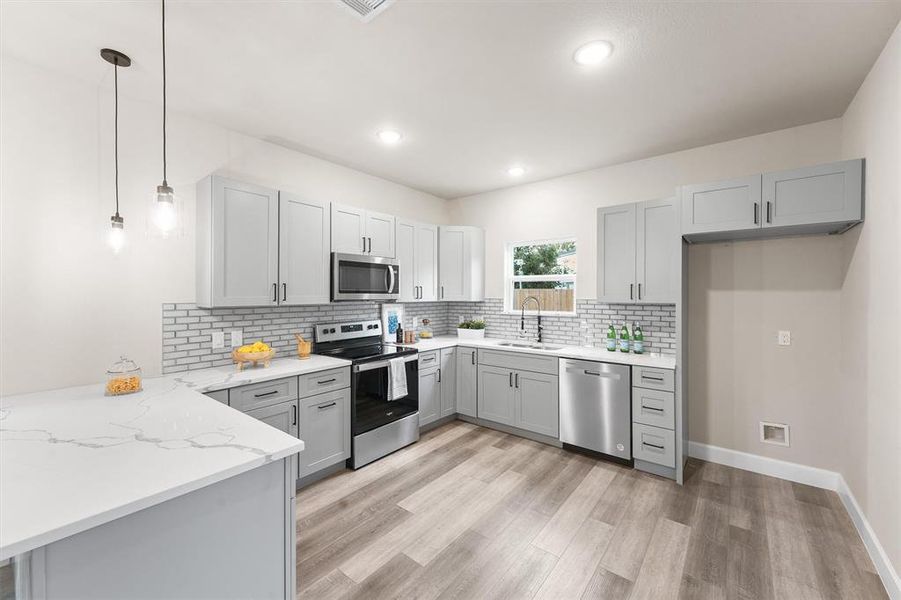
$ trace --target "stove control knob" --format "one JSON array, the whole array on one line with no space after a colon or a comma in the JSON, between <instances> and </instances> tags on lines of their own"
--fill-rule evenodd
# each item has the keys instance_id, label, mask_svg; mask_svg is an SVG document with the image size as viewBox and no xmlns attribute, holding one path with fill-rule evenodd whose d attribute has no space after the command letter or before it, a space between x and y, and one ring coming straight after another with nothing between
<instances>
[{"instance_id":1,"label":"stove control knob","mask_svg":"<svg viewBox=\"0 0 901 600\"><path fill-rule=\"evenodd\" d=\"M327 328L323 328L322 331L323 334L327 334L328 333L328 329Z\"/></svg>"},{"instance_id":2,"label":"stove control knob","mask_svg":"<svg viewBox=\"0 0 901 600\"><path fill-rule=\"evenodd\" d=\"M329 333L335 333L335 329L333 328L332 327L329 331Z\"/></svg>"}]
</instances>

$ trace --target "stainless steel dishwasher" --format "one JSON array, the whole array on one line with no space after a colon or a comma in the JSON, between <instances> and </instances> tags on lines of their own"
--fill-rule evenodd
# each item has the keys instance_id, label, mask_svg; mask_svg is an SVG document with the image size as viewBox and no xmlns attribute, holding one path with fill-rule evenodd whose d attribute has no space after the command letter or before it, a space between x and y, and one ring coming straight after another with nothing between
<instances>
[{"instance_id":1,"label":"stainless steel dishwasher","mask_svg":"<svg viewBox=\"0 0 901 600\"><path fill-rule=\"evenodd\" d=\"M560 438L562 443L602 453L625 460L631 460L631 368L626 365L571 359L560 359L561 376L560 383Z\"/></svg>"}]
</instances>

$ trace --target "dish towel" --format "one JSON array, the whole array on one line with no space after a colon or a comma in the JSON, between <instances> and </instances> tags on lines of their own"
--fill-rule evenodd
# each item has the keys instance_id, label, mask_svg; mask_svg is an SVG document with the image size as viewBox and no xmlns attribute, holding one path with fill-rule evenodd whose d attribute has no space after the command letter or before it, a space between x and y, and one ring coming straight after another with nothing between
<instances>
[{"instance_id":1,"label":"dish towel","mask_svg":"<svg viewBox=\"0 0 901 600\"><path fill-rule=\"evenodd\" d=\"M388 378L388 401L394 401L406 397L408 393L406 372L405 365L405 359L401 358L389 359Z\"/></svg>"}]
</instances>

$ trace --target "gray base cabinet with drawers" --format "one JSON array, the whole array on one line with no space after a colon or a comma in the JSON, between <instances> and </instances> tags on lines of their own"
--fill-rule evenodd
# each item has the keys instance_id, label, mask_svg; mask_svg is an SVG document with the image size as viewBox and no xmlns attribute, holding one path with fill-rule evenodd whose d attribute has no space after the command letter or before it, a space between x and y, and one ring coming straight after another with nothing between
<instances>
[{"instance_id":1,"label":"gray base cabinet with drawers","mask_svg":"<svg viewBox=\"0 0 901 600\"><path fill-rule=\"evenodd\" d=\"M351 451L350 400L350 367L340 367L294 377L290 377L211 392L207 395L304 441L305 449L300 454L297 471L297 479L303 478L348 459Z\"/></svg>"},{"instance_id":2,"label":"gray base cabinet with drawers","mask_svg":"<svg viewBox=\"0 0 901 600\"><path fill-rule=\"evenodd\" d=\"M672 478L676 478L677 454L675 432L676 425L675 404L675 374L673 370L637 366L632 368L632 389L631 393L632 413L632 438L633 456L636 468Z\"/></svg>"},{"instance_id":3,"label":"gray base cabinet with drawers","mask_svg":"<svg viewBox=\"0 0 901 600\"><path fill-rule=\"evenodd\" d=\"M441 418L454 415L457 411L456 387L456 366L457 348L454 347L420 353L419 358L419 411L420 427L431 424Z\"/></svg>"},{"instance_id":4,"label":"gray base cabinet with drawers","mask_svg":"<svg viewBox=\"0 0 901 600\"><path fill-rule=\"evenodd\" d=\"M477 418L556 438L559 434L559 405L558 362L556 357L490 350L478 350Z\"/></svg>"}]
</instances>

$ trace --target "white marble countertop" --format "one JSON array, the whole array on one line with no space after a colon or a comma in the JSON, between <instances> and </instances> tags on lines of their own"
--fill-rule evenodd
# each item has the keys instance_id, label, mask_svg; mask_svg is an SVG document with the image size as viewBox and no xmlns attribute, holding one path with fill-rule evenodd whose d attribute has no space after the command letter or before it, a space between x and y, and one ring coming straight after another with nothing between
<instances>
[{"instance_id":1,"label":"white marble countertop","mask_svg":"<svg viewBox=\"0 0 901 600\"><path fill-rule=\"evenodd\" d=\"M0 398L0 560L31 550L291 455L305 448L300 440L199 393L348 365L348 361L314 355L310 360L287 359L273 360L270 367L236 371L233 366L202 370L143 380L143 392L115 397L106 397L101 384Z\"/></svg>"},{"instance_id":2,"label":"white marble countertop","mask_svg":"<svg viewBox=\"0 0 901 600\"><path fill-rule=\"evenodd\" d=\"M674 356L655 354L641 354L610 352L604 348L571 346L556 347L552 349L524 348L499 345L505 341L521 342L517 340L506 340L490 338L474 339L461 339L455 336L438 336L431 339L423 340L405 346L417 348L421 353L454 346L485 347L514 352L543 355L586 360L657 368L676 369L676 361Z\"/></svg>"}]
</instances>

